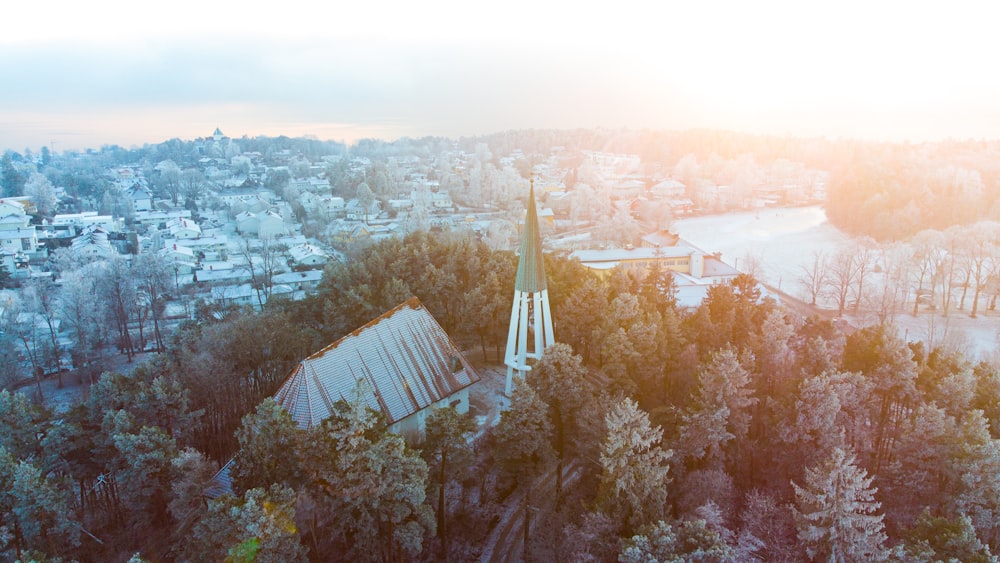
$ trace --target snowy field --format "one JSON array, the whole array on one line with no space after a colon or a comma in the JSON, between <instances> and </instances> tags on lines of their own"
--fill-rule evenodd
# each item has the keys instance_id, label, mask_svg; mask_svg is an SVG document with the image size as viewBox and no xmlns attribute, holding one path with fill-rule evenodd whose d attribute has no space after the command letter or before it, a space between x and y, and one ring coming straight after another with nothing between
<instances>
[{"instance_id":1,"label":"snowy field","mask_svg":"<svg viewBox=\"0 0 1000 563\"><path fill-rule=\"evenodd\" d=\"M721 252L724 261L742 271L747 271L750 259L757 262L757 277L766 284L798 297L806 296L797 279L802 276L802 267L809 265L814 251L823 251L830 254L850 238L829 223L824 209L819 206L792 208L771 208L758 211L696 217L674 221L672 228L682 238L709 252Z\"/></svg>"},{"instance_id":2,"label":"snowy field","mask_svg":"<svg viewBox=\"0 0 1000 563\"><path fill-rule=\"evenodd\" d=\"M828 222L824 209L819 206L763 209L759 211L697 217L675 221L672 229L684 239L709 252L722 252L722 260L745 272L749 261L757 261L757 277L767 284L808 302L808 297L800 281L804 268L811 264L814 252L821 251L830 255L851 238ZM946 318L934 312L923 312L915 318L907 311L896 316L894 321L902 337L910 341L922 340L932 345L946 344L961 349L973 357L990 360L1000 360L1000 313L982 311L977 319L970 318L966 311L956 311ZM862 326L875 320L862 314L860 318L846 317L856 326Z\"/></svg>"}]
</instances>

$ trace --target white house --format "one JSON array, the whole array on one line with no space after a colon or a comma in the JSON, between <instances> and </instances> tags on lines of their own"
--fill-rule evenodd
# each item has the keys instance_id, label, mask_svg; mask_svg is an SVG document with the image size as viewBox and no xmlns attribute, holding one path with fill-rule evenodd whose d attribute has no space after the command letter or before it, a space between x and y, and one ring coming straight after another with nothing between
<instances>
[{"instance_id":1,"label":"white house","mask_svg":"<svg viewBox=\"0 0 1000 563\"><path fill-rule=\"evenodd\" d=\"M135 217L135 221L140 224L146 226L164 224L175 219L191 219L191 210L155 211L147 210L147 211L136 212Z\"/></svg>"},{"instance_id":2,"label":"white house","mask_svg":"<svg viewBox=\"0 0 1000 563\"><path fill-rule=\"evenodd\" d=\"M191 239L177 239L171 243L190 248L196 256L201 256L209 260L216 260L225 259L229 253L229 243L228 238L224 235L218 235L210 237L202 237Z\"/></svg>"},{"instance_id":3,"label":"white house","mask_svg":"<svg viewBox=\"0 0 1000 563\"><path fill-rule=\"evenodd\" d=\"M31 272L26 255L22 252L17 252L0 247L0 266L4 269L14 278L24 278L29 276Z\"/></svg>"},{"instance_id":4,"label":"white house","mask_svg":"<svg viewBox=\"0 0 1000 563\"><path fill-rule=\"evenodd\" d=\"M79 258L92 260L99 259L106 259L112 256L116 252L109 240L108 233L101 228L96 226L88 228L79 236L72 240L70 248L73 254Z\"/></svg>"},{"instance_id":5,"label":"white house","mask_svg":"<svg viewBox=\"0 0 1000 563\"><path fill-rule=\"evenodd\" d=\"M98 226L108 232L121 232L123 229L123 222L122 218L116 219L111 215L99 215L94 211L69 214L56 214L52 219L50 224L55 227L62 227L71 226L78 230L91 226Z\"/></svg>"},{"instance_id":6,"label":"white house","mask_svg":"<svg viewBox=\"0 0 1000 563\"><path fill-rule=\"evenodd\" d=\"M25 212L24 207L16 203L0 202L0 212L7 211L9 212L0 216L0 248L16 252L35 253L39 248L38 240L35 226L29 225L30 218Z\"/></svg>"},{"instance_id":7,"label":"white house","mask_svg":"<svg viewBox=\"0 0 1000 563\"><path fill-rule=\"evenodd\" d=\"M157 252L170 264L175 268L176 273L186 275L191 274L197 264L197 260L192 249L184 246L180 246L175 243L171 243Z\"/></svg>"},{"instance_id":8,"label":"white house","mask_svg":"<svg viewBox=\"0 0 1000 563\"><path fill-rule=\"evenodd\" d=\"M313 289L319 285L323 275L323 270L307 270L299 272L286 272L274 275L271 282L275 285L285 285L290 287L293 291Z\"/></svg>"},{"instance_id":9,"label":"white house","mask_svg":"<svg viewBox=\"0 0 1000 563\"><path fill-rule=\"evenodd\" d=\"M27 205L21 198L5 198L0 200L0 217L11 215L27 215Z\"/></svg>"},{"instance_id":10,"label":"white house","mask_svg":"<svg viewBox=\"0 0 1000 563\"><path fill-rule=\"evenodd\" d=\"M362 206L358 199L352 199L347 204L345 210L347 219L355 221L372 221L377 219L382 210L380 201L375 200L366 208Z\"/></svg>"},{"instance_id":11,"label":"white house","mask_svg":"<svg viewBox=\"0 0 1000 563\"><path fill-rule=\"evenodd\" d=\"M267 238L273 239L284 235L286 231L283 218L278 212L270 209L257 214L257 219L258 223L257 232L258 238L262 239Z\"/></svg>"},{"instance_id":12,"label":"white house","mask_svg":"<svg viewBox=\"0 0 1000 563\"><path fill-rule=\"evenodd\" d=\"M238 214L235 219L237 232L241 234L257 234L259 226L259 221L256 214L250 211L245 211Z\"/></svg>"},{"instance_id":13,"label":"white house","mask_svg":"<svg viewBox=\"0 0 1000 563\"><path fill-rule=\"evenodd\" d=\"M126 195L131 199L134 211L148 211L152 210L153 198L151 191L144 186L135 182L132 186L125 190Z\"/></svg>"},{"instance_id":14,"label":"white house","mask_svg":"<svg viewBox=\"0 0 1000 563\"><path fill-rule=\"evenodd\" d=\"M454 207L453 201L451 199L449 193L441 191L437 192L432 192L431 197L431 204L434 209L450 209Z\"/></svg>"},{"instance_id":15,"label":"white house","mask_svg":"<svg viewBox=\"0 0 1000 563\"><path fill-rule=\"evenodd\" d=\"M325 264L329 261L329 257L322 251L310 244L306 243L289 248L288 254L297 266L317 266Z\"/></svg>"},{"instance_id":16,"label":"white house","mask_svg":"<svg viewBox=\"0 0 1000 563\"><path fill-rule=\"evenodd\" d=\"M202 233L200 226L193 221L186 219L175 219L170 221L165 225L170 238L179 239L192 239L200 237Z\"/></svg>"}]
</instances>

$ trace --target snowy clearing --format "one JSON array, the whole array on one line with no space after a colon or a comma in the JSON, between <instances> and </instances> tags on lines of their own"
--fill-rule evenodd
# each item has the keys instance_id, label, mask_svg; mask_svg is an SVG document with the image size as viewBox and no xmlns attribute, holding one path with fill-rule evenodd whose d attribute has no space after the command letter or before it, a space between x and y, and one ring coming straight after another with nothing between
<instances>
[{"instance_id":1,"label":"snowy clearing","mask_svg":"<svg viewBox=\"0 0 1000 563\"><path fill-rule=\"evenodd\" d=\"M766 284L808 301L805 291L799 280L805 267L810 265L815 252L820 251L830 255L851 238L829 223L824 209L820 205L795 208L771 208L758 211L696 217L675 221L672 229L683 238L709 252L722 252L723 260L745 272L748 259L758 262L758 277ZM982 310L978 318L970 318L967 311L955 310L947 318L933 312L921 312L917 318L905 311L893 318L901 336L910 341L924 341L932 346L943 344L963 350L971 357L986 360L1000 359L997 349L1000 342L1000 312ZM845 316L856 327L876 322L871 315Z\"/></svg>"}]
</instances>

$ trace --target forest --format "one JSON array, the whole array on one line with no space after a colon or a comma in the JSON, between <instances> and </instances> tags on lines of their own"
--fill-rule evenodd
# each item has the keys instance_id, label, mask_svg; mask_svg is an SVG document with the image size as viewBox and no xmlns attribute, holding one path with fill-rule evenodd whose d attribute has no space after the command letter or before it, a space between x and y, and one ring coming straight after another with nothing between
<instances>
[{"instance_id":1,"label":"forest","mask_svg":"<svg viewBox=\"0 0 1000 563\"><path fill-rule=\"evenodd\" d=\"M122 373L105 373L91 386L85 403L55 415L19 393L0 392L0 516L4 558L22 560L140 561L477 560L502 508L519 501L530 522L522 556L528 561L994 561L1000 538L1000 372L993 363L969 361L960 351L903 341L885 324L846 333L826 320L799 317L762 298L753 279L745 275L715 287L697 310L680 310L672 298L672 276L654 270L642 281L620 272L602 279L563 257L545 256L557 341L517 390L497 426L478 434L472 421L444 408L430 418L424 443L412 447L386 430L378 415L354 400L337 403L338 415L309 430L298 430L288 414L269 399L296 361L415 294L461 347L500 363L517 258L466 238L422 233L368 247L346 262L327 266L319 293L301 302L273 300L260 312L238 307L202 307L166 342L165 349ZM234 495L205 500L204 492L219 466L232 458Z\"/></svg>"}]
</instances>

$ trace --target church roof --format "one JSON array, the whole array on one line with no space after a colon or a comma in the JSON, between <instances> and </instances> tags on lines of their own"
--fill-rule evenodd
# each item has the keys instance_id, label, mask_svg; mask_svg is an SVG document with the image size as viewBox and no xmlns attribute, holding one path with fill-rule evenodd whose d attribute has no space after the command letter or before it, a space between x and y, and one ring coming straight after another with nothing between
<instances>
[{"instance_id":1,"label":"church roof","mask_svg":"<svg viewBox=\"0 0 1000 563\"><path fill-rule=\"evenodd\" d=\"M352 400L359 379L367 382L366 401L370 407L384 413L389 424L393 424L478 381L480 377L420 301L415 296L302 361L294 370L275 395L275 400L288 411L300 427L307 428L318 424L332 414L335 404L339 399Z\"/></svg>"},{"instance_id":2,"label":"church roof","mask_svg":"<svg viewBox=\"0 0 1000 563\"><path fill-rule=\"evenodd\" d=\"M546 281L542 251L542 246L534 190L533 181L530 188L527 214L524 229L522 236L519 261L515 283L515 290L532 293L541 291L546 289Z\"/></svg>"}]
</instances>

